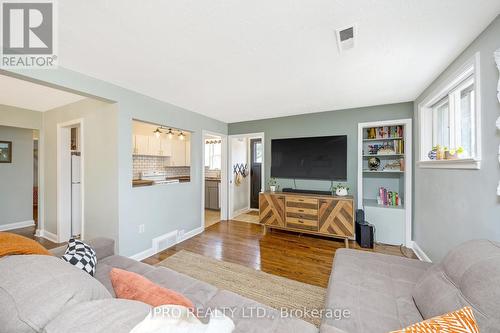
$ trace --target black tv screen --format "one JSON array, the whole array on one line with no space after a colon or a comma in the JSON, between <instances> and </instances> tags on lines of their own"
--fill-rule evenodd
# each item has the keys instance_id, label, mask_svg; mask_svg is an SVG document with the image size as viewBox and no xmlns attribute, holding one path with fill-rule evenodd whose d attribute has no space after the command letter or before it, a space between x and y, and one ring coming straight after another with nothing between
<instances>
[{"instance_id":1,"label":"black tv screen","mask_svg":"<svg viewBox=\"0 0 500 333\"><path fill-rule=\"evenodd\" d=\"M277 139L272 140L271 145L272 160L271 167L271 177L297 179L311 179L343 181L347 180L347 135L340 136L310 137L303 138Z\"/></svg>"}]
</instances>

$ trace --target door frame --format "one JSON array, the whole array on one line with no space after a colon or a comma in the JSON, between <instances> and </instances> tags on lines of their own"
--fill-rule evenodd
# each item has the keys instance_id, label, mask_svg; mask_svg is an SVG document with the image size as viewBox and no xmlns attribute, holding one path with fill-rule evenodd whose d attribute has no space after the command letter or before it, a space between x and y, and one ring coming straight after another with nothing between
<instances>
[{"instance_id":1,"label":"door frame","mask_svg":"<svg viewBox=\"0 0 500 333\"><path fill-rule=\"evenodd\" d=\"M248 154L247 155L249 159L250 153L250 139L259 138L262 140L263 146L263 159L261 165L261 175L262 173L261 182L261 191L264 191L265 187L265 165L266 157L265 132L256 132L254 133L249 133L241 134L229 135L228 142L231 142L232 139L245 138L248 140L247 145ZM236 215L232 208L233 206L233 197L231 189L231 185L233 184L232 173L233 172L229 172L227 176L228 192L228 219L233 219ZM232 170L232 164L231 166L232 156L232 151L230 146L228 143L228 170ZM249 186L249 198L248 207L250 207L251 186Z\"/></svg>"},{"instance_id":2,"label":"door frame","mask_svg":"<svg viewBox=\"0 0 500 333\"><path fill-rule=\"evenodd\" d=\"M201 223L200 228L205 229L205 137L208 135L217 136L221 138L221 154L222 152L221 161L221 192L219 195L221 203L220 208L220 220L227 220L228 214L228 185L227 180L228 168L227 170L228 162L228 135L211 131L206 130L202 130L201 141L202 158L201 159Z\"/></svg>"},{"instance_id":3,"label":"door frame","mask_svg":"<svg viewBox=\"0 0 500 333\"><path fill-rule=\"evenodd\" d=\"M252 181L251 170L253 161L252 148L253 150L252 144L252 140L260 140L263 148L264 146L264 142L262 138L260 137L252 137L248 138L248 156L249 162L250 176L249 197L249 210L254 210L256 209L251 207L252 195ZM264 176L263 171L262 162L261 163L261 189L259 190L263 191L264 186L262 185ZM263 155L262 161L263 161L264 161L264 157ZM264 152L264 147L263 149L263 154Z\"/></svg>"},{"instance_id":4,"label":"door frame","mask_svg":"<svg viewBox=\"0 0 500 333\"><path fill-rule=\"evenodd\" d=\"M71 132L70 128L79 125L80 129L80 151L81 155L80 164L81 180L80 178L81 188L81 219L82 223L81 230L81 239L85 239L85 186L85 175L84 160L85 156L84 123L84 118L81 118L57 124L57 236L58 243L66 242L71 236L71 209L67 209L68 205L71 206L71 153L68 143L71 137Z\"/></svg>"}]
</instances>

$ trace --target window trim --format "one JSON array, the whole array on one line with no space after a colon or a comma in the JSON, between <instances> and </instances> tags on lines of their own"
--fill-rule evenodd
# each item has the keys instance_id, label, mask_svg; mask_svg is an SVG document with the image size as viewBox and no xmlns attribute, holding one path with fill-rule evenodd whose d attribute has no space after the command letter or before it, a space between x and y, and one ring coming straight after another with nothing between
<instances>
[{"instance_id":1,"label":"window trim","mask_svg":"<svg viewBox=\"0 0 500 333\"><path fill-rule=\"evenodd\" d=\"M458 69L454 73L450 78L433 90L427 96L422 102L418 104L417 117L417 122L419 125L419 142L418 149L419 149L417 165L421 168L456 169L480 169L481 159L481 139L482 135L481 116L481 91L480 68L480 54L478 51ZM474 78L475 101L475 131L473 141L475 144L475 156L466 159L450 160L429 160L428 155L428 147L432 147L434 136L433 132L434 128L433 121L434 113L431 109L442 99L465 82L469 76Z\"/></svg>"}]
</instances>

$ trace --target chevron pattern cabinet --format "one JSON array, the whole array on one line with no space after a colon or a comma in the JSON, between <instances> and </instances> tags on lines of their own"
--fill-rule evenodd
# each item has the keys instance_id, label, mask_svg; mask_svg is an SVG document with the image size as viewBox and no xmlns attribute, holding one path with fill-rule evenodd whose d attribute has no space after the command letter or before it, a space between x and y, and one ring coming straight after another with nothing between
<instances>
[{"instance_id":1,"label":"chevron pattern cabinet","mask_svg":"<svg viewBox=\"0 0 500 333\"><path fill-rule=\"evenodd\" d=\"M352 197L341 197L326 195L298 194L294 193L271 193L268 192L260 194L260 222L264 227L264 235L268 228L280 229L344 239L347 248L349 239L354 239L354 202Z\"/></svg>"}]
</instances>

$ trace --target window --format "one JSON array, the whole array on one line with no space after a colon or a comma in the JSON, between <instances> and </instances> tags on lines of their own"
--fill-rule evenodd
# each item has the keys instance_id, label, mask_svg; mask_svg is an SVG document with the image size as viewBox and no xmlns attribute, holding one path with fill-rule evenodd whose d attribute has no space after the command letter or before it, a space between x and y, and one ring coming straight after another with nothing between
<instances>
[{"instance_id":1,"label":"window","mask_svg":"<svg viewBox=\"0 0 500 333\"><path fill-rule=\"evenodd\" d=\"M469 60L455 76L445 84L443 88L432 94L423 102L419 106L420 142L420 166L431 168L449 168L478 169L480 165L480 119L478 79L479 67L478 53L473 59Z\"/></svg>"},{"instance_id":2,"label":"window","mask_svg":"<svg viewBox=\"0 0 500 333\"><path fill-rule=\"evenodd\" d=\"M212 170L221 170L221 163L222 151L221 140L205 140L205 166Z\"/></svg>"}]
</instances>

